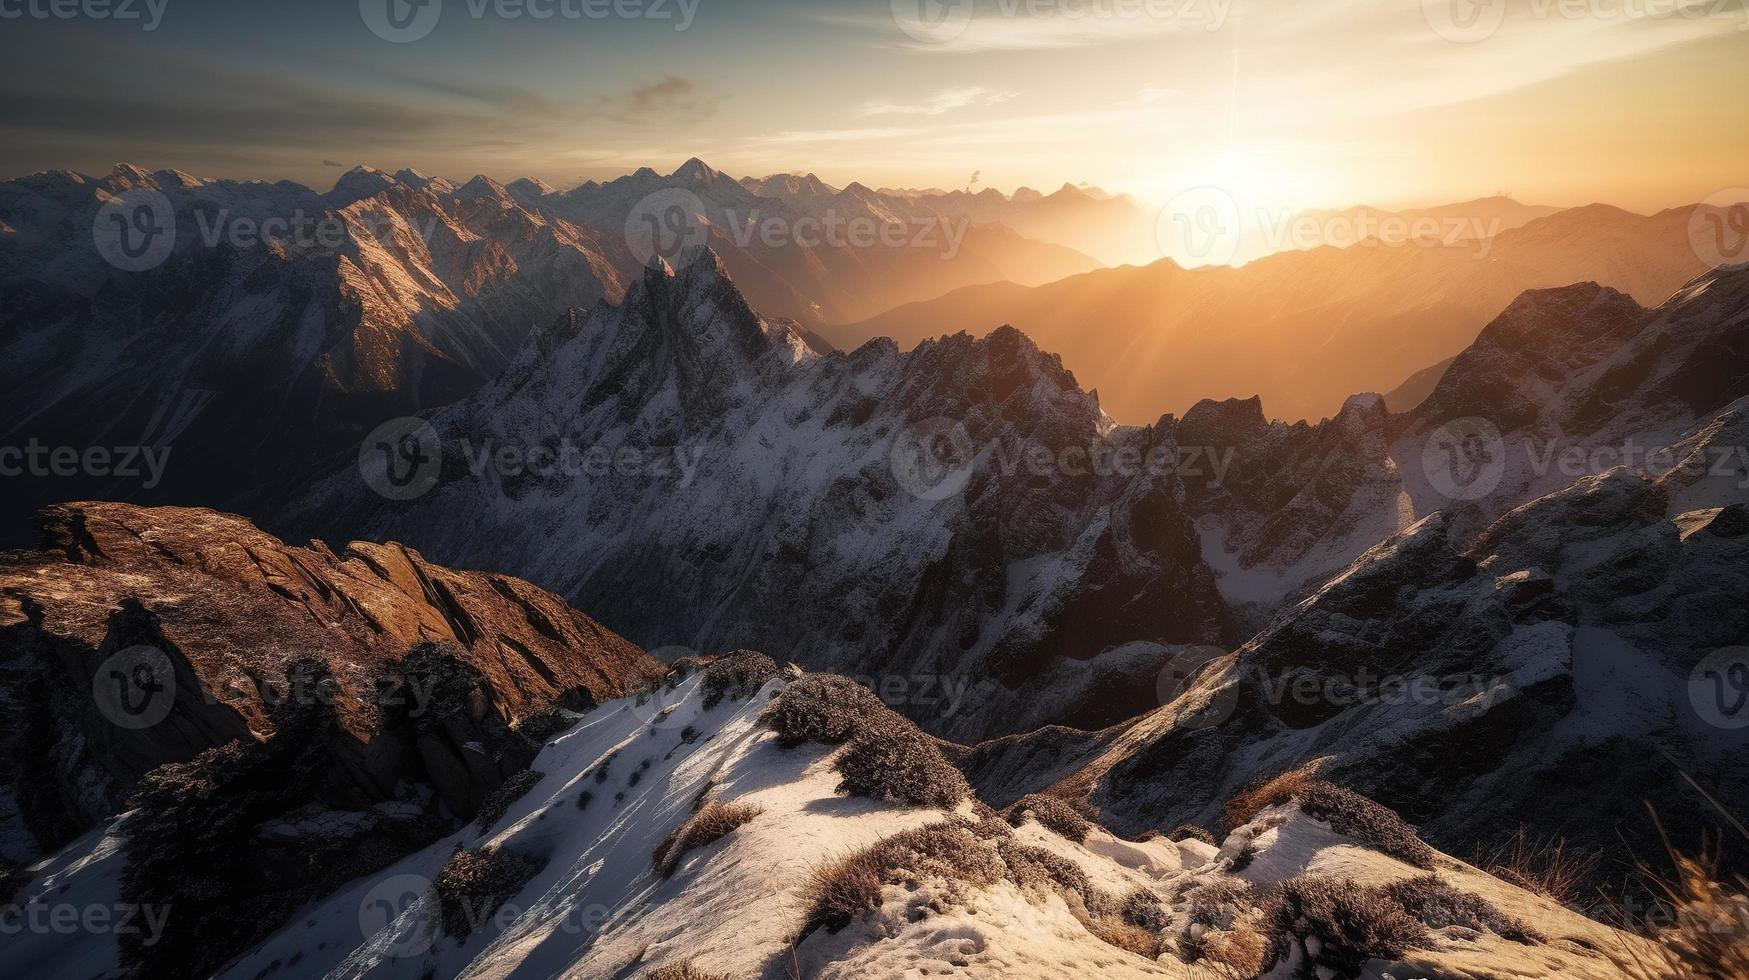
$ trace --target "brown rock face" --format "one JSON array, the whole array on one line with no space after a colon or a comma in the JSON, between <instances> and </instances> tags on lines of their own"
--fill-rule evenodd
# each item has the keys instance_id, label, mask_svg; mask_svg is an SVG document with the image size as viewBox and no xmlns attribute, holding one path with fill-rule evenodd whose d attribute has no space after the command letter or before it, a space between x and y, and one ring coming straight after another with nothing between
<instances>
[{"instance_id":1,"label":"brown rock face","mask_svg":"<svg viewBox=\"0 0 1749 980\"><path fill-rule=\"evenodd\" d=\"M465 815L533 750L512 728L553 707L586 708L661 676L666 668L637 647L551 594L512 577L442 568L398 544L351 543L338 555L320 542L290 547L242 519L203 509L78 502L41 511L39 550L0 554L0 711L11 716L0 737L0 775L16 794L19 817L40 846L48 847L120 808L142 773L236 739L262 739L274 732L278 709L312 702L336 721L335 750L347 791L358 803L390 798L398 781L429 782L452 810ZM317 690L298 683L288 665L314 660L326 668Z\"/></svg>"}]
</instances>

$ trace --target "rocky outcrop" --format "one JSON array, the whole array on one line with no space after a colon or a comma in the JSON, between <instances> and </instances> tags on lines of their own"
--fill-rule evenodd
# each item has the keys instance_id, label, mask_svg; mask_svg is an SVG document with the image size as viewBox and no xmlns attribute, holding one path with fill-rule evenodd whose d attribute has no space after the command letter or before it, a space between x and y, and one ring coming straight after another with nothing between
<instances>
[{"instance_id":1,"label":"rocky outcrop","mask_svg":"<svg viewBox=\"0 0 1749 980\"><path fill-rule=\"evenodd\" d=\"M39 548L0 556L0 624L5 710L13 717L2 756L23 822L39 845L51 846L120 808L142 773L233 740L266 739L276 728L275 711L287 705L319 705L334 718L336 761L355 801L392 799L399 781L428 783L453 812L465 814L533 752L513 728L553 708L586 708L659 677L666 669L642 650L555 597L516 578L442 568L402 545L356 542L336 553L320 541L290 547L239 518L208 510L85 503L49 508L39 516ZM321 664L322 684L299 683L296 664Z\"/></svg>"}]
</instances>

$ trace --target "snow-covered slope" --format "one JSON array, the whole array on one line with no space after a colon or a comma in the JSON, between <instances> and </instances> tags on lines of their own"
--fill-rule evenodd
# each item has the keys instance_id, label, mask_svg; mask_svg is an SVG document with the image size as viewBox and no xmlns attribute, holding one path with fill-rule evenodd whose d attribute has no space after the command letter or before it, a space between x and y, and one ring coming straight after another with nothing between
<instances>
[{"instance_id":1,"label":"snow-covered slope","mask_svg":"<svg viewBox=\"0 0 1749 980\"><path fill-rule=\"evenodd\" d=\"M1331 887L1363 891L1428 874L1492 907L1490 926L1460 925L1423 908L1402 948L1360 948L1358 976L1469 978L1509 975L1617 978L1644 944L1434 852L1418 868L1372 831L1391 820L1351 826L1352 812L1310 815L1293 799L1266 806L1217 846L1194 839L1125 841L1100 828L1042 818L1031 806L1000 819L970 801L950 810L900 805L839 792L838 751L812 742L786 749L760 718L794 674L712 701L703 671L650 696L604 703L550 742L532 764L539 780L486 825L471 824L295 910L285 925L217 970L219 977L642 978L683 966L727 978L893 978L940 974L1055 980L1066 975L1187 978L1229 975L1290 977L1309 950L1329 963L1354 950L1315 939L1317 919L1282 915L1278 895ZM121 900L120 869L130 816L34 867L21 897L105 904ZM45 931L12 939L7 961L39 975L120 976L113 936L69 936ZM874 846L880 875L843 922L820 925L817 881ZM741 808L744 819L712 840L683 851L666 875L651 855L703 802ZM522 872L464 892L445 876L461 850L515 855Z\"/></svg>"},{"instance_id":2,"label":"snow-covered slope","mask_svg":"<svg viewBox=\"0 0 1749 980\"><path fill-rule=\"evenodd\" d=\"M383 500L349 467L305 498L292 523L308 533L408 540L446 563L510 569L569 597L639 643L713 651L752 646L814 667L890 679L902 709L936 733L966 741L1058 723L1099 728L1158 706L1156 678L1170 665L1193 667L1238 643L1377 543L1435 512L1446 512L1460 537L1473 536L1511 508L1605 468L1593 447L1677 445L1688 433L1711 444L1691 451L1743 470L1728 452L1748 380L1738 371L1749 310L1749 269L1713 272L1655 311L1595 284L1528 293L1490 326L1415 412L1392 417L1377 395L1354 395L1336 417L1317 425L1268 422L1258 400L1205 403L1147 428L1115 427L1060 363L1013 330L945 338L904 353L879 340L848 354L815 354L787 321L758 318L719 263L703 251L674 274L648 273L619 306L566 317L538 337L499 380L431 422L443 464L432 491L412 500ZM565 448L630 463L508 471L481 463L500 449ZM1685 509L1743 499L1731 478L1678 472ZM1464 441L1470 426L1498 440Z\"/></svg>"},{"instance_id":3,"label":"snow-covered slope","mask_svg":"<svg viewBox=\"0 0 1749 980\"><path fill-rule=\"evenodd\" d=\"M1179 645L1235 642L1182 500L1177 448L1166 430L1112 430L1095 397L1015 330L976 341L960 335L904 354L879 341L848 354L816 355L786 321L759 319L708 251L673 274L651 272L631 288L623 305L565 319L543 335L493 384L431 420L443 468L431 492L405 502L381 499L349 468L315 490L291 517L296 527L326 536L339 527L416 542L428 554L469 567L509 567L607 616L611 626L653 649L673 645L711 652L749 646L823 669L898 679L897 701L934 731L969 739L1057 720L1106 725L1152 705L1151 678ZM626 456L634 465L506 472L469 463L500 449L531 446ZM1097 473L1086 454L1120 448L1130 464ZM1104 654L1093 669L1069 669Z\"/></svg>"}]
</instances>

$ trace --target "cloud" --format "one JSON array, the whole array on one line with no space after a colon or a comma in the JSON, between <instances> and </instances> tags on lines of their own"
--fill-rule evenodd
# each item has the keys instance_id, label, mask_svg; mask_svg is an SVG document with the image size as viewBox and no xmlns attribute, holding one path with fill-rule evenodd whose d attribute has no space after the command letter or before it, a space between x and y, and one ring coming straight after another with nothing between
<instances>
[{"instance_id":1,"label":"cloud","mask_svg":"<svg viewBox=\"0 0 1749 980\"><path fill-rule=\"evenodd\" d=\"M715 114L721 103L721 97L707 91L692 80L677 76L665 76L660 80L619 95L599 97L594 105L597 112L615 121L627 124L662 123L669 124L701 122Z\"/></svg>"},{"instance_id":2,"label":"cloud","mask_svg":"<svg viewBox=\"0 0 1749 980\"><path fill-rule=\"evenodd\" d=\"M329 159L325 159L321 162L323 167L332 168L344 168L345 165L339 162Z\"/></svg>"},{"instance_id":3,"label":"cloud","mask_svg":"<svg viewBox=\"0 0 1749 980\"><path fill-rule=\"evenodd\" d=\"M919 103L904 104L887 101L871 101L863 105L860 115L869 116L894 114L936 116L959 109L973 106L1001 104L1015 98L1018 92L993 90L983 86L972 86L941 91Z\"/></svg>"}]
</instances>

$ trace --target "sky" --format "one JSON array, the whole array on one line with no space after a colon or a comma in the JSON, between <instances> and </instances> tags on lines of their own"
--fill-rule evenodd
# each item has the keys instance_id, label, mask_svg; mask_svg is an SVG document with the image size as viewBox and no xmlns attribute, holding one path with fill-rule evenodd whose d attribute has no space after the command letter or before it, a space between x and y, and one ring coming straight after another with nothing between
<instances>
[{"instance_id":1,"label":"sky","mask_svg":"<svg viewBox=\"0 0 1749 980\"><path fill-rule=\"evenodd\" d=\"M560 187L651 166L666 173L693 155L735 176L812 171L832 184L983 189L1092 184L1154 202L1211 182L1273 207L1426 206L1506 192L1528 203L1568 206L1603 201L1646 213L1749 185L1749 13L1739 0L565 0L0 0L0 176L63 168L102 174L119 161L213 177L290 179L324 190L356 163L452 176L538 177Z\"/></svg>"}]
</instances>

